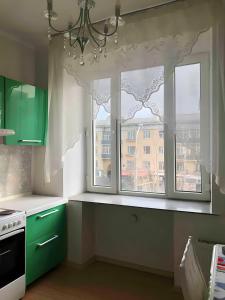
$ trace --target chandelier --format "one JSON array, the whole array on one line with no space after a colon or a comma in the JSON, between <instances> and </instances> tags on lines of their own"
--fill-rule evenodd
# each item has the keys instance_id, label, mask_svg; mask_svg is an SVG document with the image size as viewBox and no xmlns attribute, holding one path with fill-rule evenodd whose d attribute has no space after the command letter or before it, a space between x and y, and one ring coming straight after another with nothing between
<instances>
[{"instance_id":1,"label":"chandelier","mask_svg":"<svg viewBox=\"0 0 225 300\"><path fill-rule=\"evenodd\" d=\"M71 50L67 53L74 58L80 57L80 64L84 66L84 61L83 56L85 49L88 44L92 47L93 51L94 59L97 59L98 53L102 53L104 48L106 57L106 48L107 38L115 35L114 41L117 45L118 41L118 35L117 33L119 25L123 25L123 21L120 15L120 5L117 3L115 7L115 17L113 17L104 21L103 30L101 31L99 30L99 26L91 22L90 15L90 10L95 7L95 0L78 0L78 5L80 8L80 13L78 18L75 23L69 23L67 28L63 30L57 29L52 23L58 18L57 13L53 9L53 0L47 0L47 9L45 12L45 16L48 20L48 39L50 40L55 37L60 35L64 35L64 48L65 50L68 44Z\"/></svg>"}]
</instances>

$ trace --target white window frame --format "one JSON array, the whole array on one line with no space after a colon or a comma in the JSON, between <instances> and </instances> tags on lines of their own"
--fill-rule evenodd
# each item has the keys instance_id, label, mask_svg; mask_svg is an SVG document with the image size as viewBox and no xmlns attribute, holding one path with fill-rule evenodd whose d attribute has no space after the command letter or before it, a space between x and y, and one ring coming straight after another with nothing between
<instances>
[{"instance_id":1,"label":"white window frame","mask_svg":"<svg viewBox=\"0 0 225 300\"><path fill-rule=\"evenodd\" d=\"M164 132L164 157L165 179L165 194L155 193L124 191L121 190L121 176L120 178L121 163L120 159L121 143L120 108L121 95L120 82L120 72L113 78L111 78L111 163L111 187L98 186L94 186L94 166L96 165L93 161L93 147L94 143L93 138L92 104L92 99L88 102L91 104L87 106L87 177L87 190L91 192L107 193L112 194L119 194L133 196L138 196L160 198L167 198L183 200L210 201L211 197L210 186L210 175L204 170L202 170L202 193L186 192L180 192L175 190L175 173L176 167L175 162L175 137L173 131L175 119L175 90L174 79L170 76L171 79L166 81L164 87L165 95L164 112L165 121ZM205 137L207 137L210 124L210 87L208 83L210 78L209 65L209 53L201 53L201 54L190 56L177 66L199 63L201 64L201 97L205 98L203 104L201 100L201 115L208 116L208 118L201 118L200 130L201 134L201 146L207 144ZM168 169L170 173L168 175Z\"/></svg>"}]
</instances>

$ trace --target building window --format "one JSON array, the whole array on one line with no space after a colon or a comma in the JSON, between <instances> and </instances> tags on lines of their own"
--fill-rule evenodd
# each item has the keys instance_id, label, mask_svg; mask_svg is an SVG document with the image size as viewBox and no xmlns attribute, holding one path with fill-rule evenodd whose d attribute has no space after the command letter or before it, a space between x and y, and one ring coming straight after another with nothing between
<instances>
[{"instance_id":1,"label":"building window","mask_svg":"<svg viewBox=\"0 0 225 300\"><path fill-rule=\"evenodd\" d=\"M128 146L127 151L128 151L128 155L135 155L136 147L134 146Z\"/></svg>"},{"instance_id":2,"label":"building window","mask_svg":"<svg viewBox=\"0 0 225 300\"><path fill-rule=\"evenodd\" d=\"M162 171L164 170L164 162L163 161L159 161L158 168L161 172Z\"/></svg>"},{"instance_id":3,"label":"building window","mask_svg":"<svg viewBox=\"0 0 225 300\"><path fill-rule=\"evenodd\" d=\"M111 155L111 147L109 146L103 146L102 153L102 154Z\"/></svg>"},{"instance_id":4,"label":"building window","mask_svg":"<svg viewBox=\"0 0 225 300\"><path fill-rule=\"evenodd\" d=\"M136 131L134 130L128 130L127 135L127 139L130 140L135 140L136 138Z\"/></svg>"},{"instance_id":5,"label":"building window","mask_svg":"<svg viewBox=\"0 0 225 300\"><path fill-rule=\"evenodd\" d=\"M150 139L150 130L146 129L144 131L144 139Z\"/></svg>"},{"instance_id":6,"label":"building window","mask_svg":"<svg viewBox=\"0 0 225 300\"><path fill-rule=\"evenodd\" d=\"M127 169L130 170L134 170L135 168L135 161L131 160L128 160L127 163Z\"/></svg>"},{"instance_id":7,"label":"building window","mask_svg":"<svg viewBox=\"0 0 225 300\"><path fill-rule=\"evenodd\" d=\"M150 170L151 164L151 162L149 161L144 161L143 163L143 167L146 169Z\"/></svg>"},{"instance_id":8,"label":"building window","mask_svg":"<svg viewBox=\"0 0 225 300\"><path fill-rule=\"evenodd\" d=\"M159 146L159 154L163 154L164 152L164 147L163 146Z\"/></svg>"},{"instance_id":9,"label":"building window","mask_svg":"<svg viewBox=\"0 0 225 300\"><path fill-rule=\"evenodd\" d=\"M196 58L186 58L185 64L175 66L173 75L165 88L163 82L154 95L154 110L149 109L145 106L141 107L140 102L137 106L139 110L135 113L129 105L136 102L135 91L145 94L146 84L146 79L155 74L163 74L165 66L156 66L143 69L131 70L119 73L115 77L97 80L94 84L103 98L112 92L111 85L115 96L115 90L121 97L116 101L111 101L110 95L108 104L103 103L102 108L93 98L93 121L90 125L92 137L88 150L91 159L90 178L88 185L88 190L93 191L128 194L142 193L152 195L162 194L168 198L208 200L210 196L209 185L209 176L204 169L200 167L202 157L206 157L210 151L210 139L207 129L210 125L210 120L204 113L208 104L206 89L210 88L209 76L202 75L203 70L207 70L208 57L200 55ZM133 88L132 93L121 87L124 81L130 87L137 85L137 89ZM111 110L120 112L119 124L115 122L115 116L111 114ZM103 144L102 139L109 142ZM94 164L98 157L98 165ZM203 94L205 99L200 100Z\"/></svg>"},{"instance_id":10,"label":"building window","mask_svg":"<svg viewBox=\"0 0 225 300\"><path fill-rule=\"evenodd\" d=\"M150 155L150 146L144 146L143 150L144 148L144 154L148 155L149 153Z\"/></svg>"},{"instance_id":11,"label":"building window","mask_svg":"<svg viewBox=\"0 0 225 300\"><path fill-rule=\"evenodd\" d=\"M159 131L159 136L161 139L164 138L164 132L163 131Z\"/></svg>"},{"instance_id":12,"label":"building window","mask_svg":"<svg viewBox=\"0 0 225 300\"><path fill-rule=\"evenodd\" d=\"M183 172L184 170L184 162L177 162L176 167L176 171L179 172Z\"/></svg>"},{"instance_id":13,"label":"building window","mask_svg":"<svg viewBox=\"0 0 225 300\"><path fill-rule=\"evenodd\" d=\"M110 141L111 139L111 133L109 132L104 132L103 135L103 141Z\"/></svg>"}]
</instances>

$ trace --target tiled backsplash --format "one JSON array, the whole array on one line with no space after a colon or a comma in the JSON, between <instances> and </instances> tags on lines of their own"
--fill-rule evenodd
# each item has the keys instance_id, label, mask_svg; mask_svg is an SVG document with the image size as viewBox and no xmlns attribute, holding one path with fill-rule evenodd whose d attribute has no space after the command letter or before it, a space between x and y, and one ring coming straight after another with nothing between
<instances>
[{"instance_id":1,"label":"tiled backsplash","mask_svg":"<svg viewBox=\"0 0 225 300\"><path fill-rule=\"evenodd\" d=\"M20 194L31 192L32 188L31 177L31 169L32 151L32 147L14 146L7 146L0 144L0 198Z\"/></svg>"}]
</instances>

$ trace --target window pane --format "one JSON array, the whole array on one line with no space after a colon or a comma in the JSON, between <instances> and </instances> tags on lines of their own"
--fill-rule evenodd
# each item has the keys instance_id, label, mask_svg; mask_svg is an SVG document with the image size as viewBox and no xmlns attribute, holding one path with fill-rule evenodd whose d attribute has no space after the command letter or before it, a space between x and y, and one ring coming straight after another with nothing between
<instances>
[{"instance_id":1,"label":"window pane","mask_svg":"<svg viewBox=\"0 0 225 300\"><path fill-rule=\"evenodd\" d=\"M111 186L111 79L107 79L93 80L92 102L93 100L93 142L94 164L93 168L94 172L94 185L99 186L107 187Z\"/></svg>"},{"instance_id":2,"label":"window pane","mask_svg":"<svg viewBox=\"0 0 225 300\"><path fill-rule=\"evenodd\" d=\"M153 193L165 193L165 189L164 178L165 174L164 169L164 155L163 150L159 151L159 148L164 150L164 127L163 123L164 111L164 91L163 76L164 68L160 66L152 68L125 72L121 73L121 171L121 191L127 191ZM154 84L156 88L155 92L150 92ZM159 85L156 86L159 81Z\"/></svg>"},{"instance_id":3,"label":"window pane","mask_svg":"<svg viewBox=\"0 0 225 300\"><path fill-rule=\"evenodd\" d=\"M175 68L175 82L176 104L176 191L196 192L199 193L202 191L201 180L200 155L200 103L201 91L200 68L200 64L193 64L189 65L181 66Z\"/></svg>"}]
</instances>

